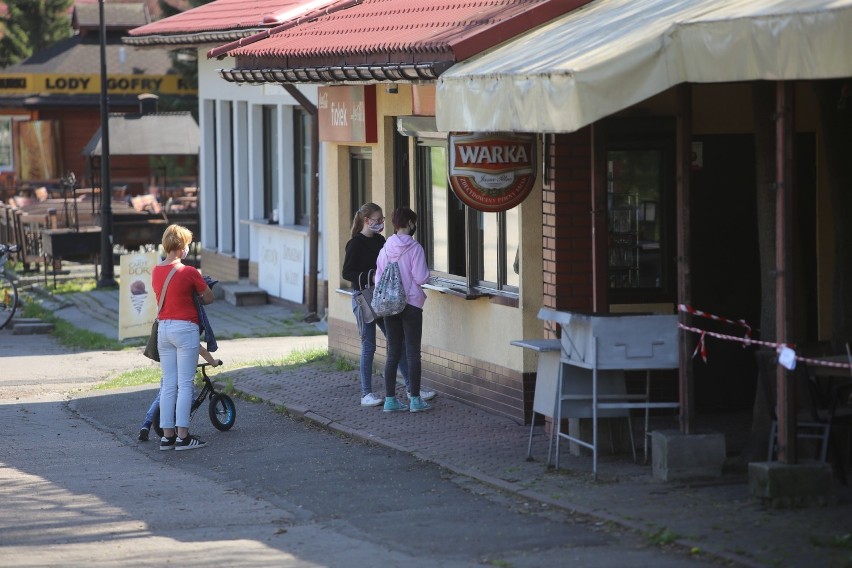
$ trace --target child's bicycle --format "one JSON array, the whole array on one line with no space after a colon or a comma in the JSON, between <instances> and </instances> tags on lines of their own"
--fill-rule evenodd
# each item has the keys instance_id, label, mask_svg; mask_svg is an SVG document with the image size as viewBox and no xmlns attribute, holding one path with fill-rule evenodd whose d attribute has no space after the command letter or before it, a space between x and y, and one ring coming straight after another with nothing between
<instances>
[{"instance_id":1,"label":"child's bicycle","mask_svg":"<svg viewBox=\"0 0 852 568\"><path fill-rule=\"evenodd\" d=\"M14 315L18 305L18 294L16 286L14 282L10 276L6 274L6 266L9 253L18 251L18 246L14 244L5 245L0 243L0 329L4 328Z\"/></svg>"},{"instance_id":2,"label":"child's bicycle","mask_svg":"<svg viewBox=\"0 0 852 568\"><path fill-rule=\"evenodd\" d=\"M204 384L201 390L192 402L190 416L190 421L205 399L209 398L208 413L213 426L220 431L227 431L233 427L236 417L236 410L234 402L228 395L217 391L211 379L206 375L206 367L210 366L209 362L197 364ZM163 437L163 431L160 425L160 411L158 407L154 415L152 426L159 436ZM223 364L220 359L217 364Z\"/></svg>"}]
</instances>

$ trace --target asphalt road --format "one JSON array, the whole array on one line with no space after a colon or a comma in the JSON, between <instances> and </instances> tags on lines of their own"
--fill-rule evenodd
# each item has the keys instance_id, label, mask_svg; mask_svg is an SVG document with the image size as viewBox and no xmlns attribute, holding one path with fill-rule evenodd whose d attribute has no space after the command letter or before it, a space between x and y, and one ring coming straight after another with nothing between
<instances>
[{"instance_id":1,"label":"asphalt road","mask_svg":"<svg viewBox=\"0 0 852 568\"><path fill-rule=\"evenodd\" d=\"M646 536L525 501L397 451L340 436L282 414L269 405L237 399L237 421L231 432L216 432L203 411L196 414L190 430L210 442L207 448L189 452L160 452L155 442L137 442L137 428L155 392L154 387L109 391L90 391L93 378L80 382L74 361L85 356L90 366L107 375L122 364L110 354L53 353L44 345L42 355L61 357L72 380L44 385L35 393L22 375L41 376L43 356L0 360L0 421L4 428L0 457L0 557L4 566L103 566L136 565L411 567L502 566L516 568L547 566L632 566L675 567L704 563L681 552L649 545ZM255 340L239 340L248 354Z\"/></svg>"}]
</instances>

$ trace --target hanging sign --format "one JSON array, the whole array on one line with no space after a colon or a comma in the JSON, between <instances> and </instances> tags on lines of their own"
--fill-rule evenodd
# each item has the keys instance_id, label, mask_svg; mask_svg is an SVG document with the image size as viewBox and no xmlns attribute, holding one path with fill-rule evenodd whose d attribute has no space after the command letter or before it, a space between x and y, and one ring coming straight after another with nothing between
<instances>
[{"instance_id":1,"label":"hanging sign","mask_svg":"<svg viewBox=\"0 0 852 568\"><path fill-rule=\"evenodd\" d=\"M318 88L318 113L319 141L357 143L377 143L377 121L375 84L365 86L334 86Z\"/></svg>"},{"instance_id":2,"label":"hanging sign","mask_svg":"<svg viewBox=\"0 0 852 568\"><path fill-rule=\"evenodd\" d=\"M457 197L473 209L486 212L496 212L509 210L521 203L529 194L535 181L536 172L535 149L535 135L489 133L450 133L449 138L449 182Z\"/></svg>"}]
</instances>

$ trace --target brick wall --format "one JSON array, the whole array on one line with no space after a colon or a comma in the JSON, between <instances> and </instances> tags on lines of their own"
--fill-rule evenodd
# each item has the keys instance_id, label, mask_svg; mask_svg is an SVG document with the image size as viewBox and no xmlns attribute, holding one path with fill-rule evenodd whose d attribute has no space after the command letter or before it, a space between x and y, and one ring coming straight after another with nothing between
<instances>
[{"instance_id":1,"label":"brick wall","mask_svg":"<svg viewBox=\"0 0 852 568\"><path fill-rule=\"evenodd\" d=\"M524 384L521 373L501 367L489 362L423 345L422 352L422 386L438 391L442 397L453 398L520 422L528 420L524 408ZM332 354L346 358L357 366L360 356L360 340L354 320L348 321L334 319L329 322L329 349ZM378 333L374 367L381 370L385 363L386 344L382 335ZM374 378L374 390L382 392L381 383Z\"/></svg>"},{"instance_id":2,"label":"brick wall","mask_svg":"<svg viewBox=\"0 0 852 568\"><path fill-rule=\"evenodd\" d=\"M591 147L590 130L586 128L571 134L547 135L546 156L542 201L543 245L543 306L559 310L591 311L593 305L592 248L591 216L592 206Z\"/></svg>"}]
</instances>

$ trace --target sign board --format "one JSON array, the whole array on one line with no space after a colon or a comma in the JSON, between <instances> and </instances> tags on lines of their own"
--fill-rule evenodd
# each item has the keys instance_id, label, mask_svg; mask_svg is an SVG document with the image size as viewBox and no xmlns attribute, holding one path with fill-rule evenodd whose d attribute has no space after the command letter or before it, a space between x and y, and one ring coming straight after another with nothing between
<instances>
[{"instance_id":1,"label":"sign board","mask_svg":"<svg viewBox=\"0 0 852 568\"><path fill-rule=\"evenodd\" d=\"M0 96L9 95L56 94L82 94L99 95L101 90L100 74L4 74L0 73ZM107 89L109 94L134 94L151 93L181 95L196 94L197 90L189 86L179 75L109 75L107 79Z\"/></svg>"},{"instance_id":2,"label":"sign board","mask_svg":"<svg viewBox=\"0 0 852 568\"><path fill-rule=\"evenodd\" d=\"M258 251L259 255L258 270L258 285L271 295L300 304L304 302L305 256L307 233L271 227L258 227Z\"/></svg>"},{"instance_id":3,"label":"sign board","mask_svg":"<svg viewBox=\"0 0 852 568\"><path fill-rule=\"evenodd\" d=\"M151 326L157 314L157 299L152 287L151 273L158 260L156 252L121 255L120 261L120 271L118 333L118 340L135 337L147 337L151 331Z\"/></svg>"},{"instance_id":4,"label":"sign board","mask_svg":"<svg viewBox=\"0 0 852 568\"><path fill-rule=\"evenodd\" d=\"M457 197L471 208L486 212L496 212L509 210L521 203L528 195L534 185L536 174L535 147L535 135L527 135L492 133L449 133L449 182Z\"/></svg>"},{"instance_id":5,"label":"sign board","mask_svg":"<svg viewBox=\"0 0 852 568\"><path fill-rule=\"evenodd\" d=\"M364 86L346 86L318 87L318 106L319 135L320 141L331 142L362 143L377 143L377 121L375 84Z\"/></svg>"}]
</instances>

